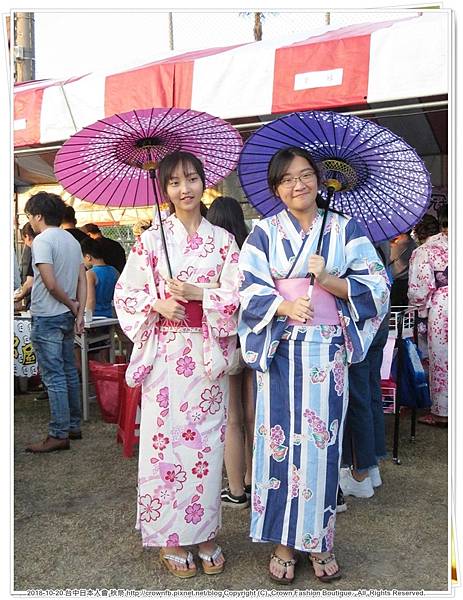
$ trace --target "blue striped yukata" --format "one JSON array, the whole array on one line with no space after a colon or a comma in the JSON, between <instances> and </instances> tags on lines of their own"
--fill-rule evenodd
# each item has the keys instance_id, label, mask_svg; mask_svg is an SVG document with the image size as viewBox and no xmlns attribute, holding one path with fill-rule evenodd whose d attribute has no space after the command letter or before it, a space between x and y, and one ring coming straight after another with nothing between
<instances>
[{"instance_id":1,"label":"blue striped yukata","mask_svg":"<svg viewBox=\"0 0 463 600\"><path fill-rule=\"evenodd\" d=\"M308 257L315 252L323 215L320 209L308 232L304 232L296 218L286 209L257 223L242 248L239 263L242 280L240 293L241 311L238 330L244 360L255 372L256 410L253 463L251 535L254 541L271 541L303 551L324 552L333 548L336 511L336 504L343 430L348 398L348 363L362 361L387 310L389 297L388 278L373 246L355 220L332 212L328 215L321 250L329 273L346 279L348 283L348 300L335 299L339 325L288 325L288 317L276 317L276 311L283 298L276 289L275 280L307 277Z\"/></svg>"}]
</instances>

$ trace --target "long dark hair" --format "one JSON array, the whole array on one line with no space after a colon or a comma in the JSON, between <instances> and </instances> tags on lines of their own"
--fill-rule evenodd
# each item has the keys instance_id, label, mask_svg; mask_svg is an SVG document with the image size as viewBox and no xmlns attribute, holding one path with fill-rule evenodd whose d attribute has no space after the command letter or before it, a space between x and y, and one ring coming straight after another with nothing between
<instances>
[{"instance_id":1,"label":"long dark hair","mask_svg":"<svg viewBox=\"0 0 463 600\"><path fill-rule=\"evenodd\" d=\"M234 235L238 246L241 248L248 234L248 231L245 223L243 211L239 202L234 197L218 196L213 202L208 210L206 217L211 224L219 226L225 229Z\"/></svg>"},{"instance_id":2,"label":"long dark hair","mask_svg":"<svg viewBox=\"0 0 463 600\"><path fill-rule=\"evenodd\" d=\"M171 206L171 212L174 212L174 208L168 197L167 188L173 172L180 163L185 174L188 172L188 167L192 166L200 178L203 184L203 188L205 188L206 184L204 168L202 162L193 153L181 151L176 151L163 158L159 164L158 173L158 178L161 189L165 197Z\"/></svg>"},{"instance_id":3,"label":"long dark hair","mask_svg":"<svg viewBox=\"0 0 463 600\"><path fill-rule=\"evenodd\" d=\"M267 178L268 185L272 193L276 195L277 188L284 176L292 160L297 156L301 157L307 160L315 173L317 181L317 188L320 184L320 172L317 164L311 154L303 148L295 146L289 146L281 149L274 154L268 165ZM316 201L318 208L326 208L326 200L317 192Z\"/></svg>"}]
</instances>

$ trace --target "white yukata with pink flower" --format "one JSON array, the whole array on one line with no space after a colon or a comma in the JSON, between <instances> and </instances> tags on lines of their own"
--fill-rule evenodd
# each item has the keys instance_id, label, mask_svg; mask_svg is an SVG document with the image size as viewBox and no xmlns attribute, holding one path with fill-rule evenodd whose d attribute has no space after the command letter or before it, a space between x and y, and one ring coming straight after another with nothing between
<instances>
[{"instance_id":1,"label":"white yukata with pink flower","mask_svg":"<svg viewBox=\"0 0 463 600\"><path fill-rule=\"evenodd\" d=\"M409 266L409 278L408 297L411 304L418 307L420 316L427 318L427 337L429 357L429 369L430 389L432 404L431 413L444 417L448 417L448 236L442 232L428 238L423 244L414 250L411 256Z\"/></svg>"},{"instance_id":2,"label":"white yukata with pink flower","mask_svg":"<svg viewBox=\"0 0 463 600\"><path fill-rule=\"evenodd\" d=\"M172 214L164 224L168 252L174 278L204 288L202 327L180 327L174 323L162 324L160 315L151 308L156 299L166 297L167 267L157 224L141 234L133 247L115 290L115 307L123 330L135 344L126 378L130 386L142 385L142 404L140 430L137 526L141 531L144 546L181 546L199 543L215 537L221 525L221 504L220 499L225 425L228 400L228 377L224 374L232 367L235 353L238 300L238 248L232 235L203 219L196 233L190 237L179 219Z\"/></svg>"}]
</instances>

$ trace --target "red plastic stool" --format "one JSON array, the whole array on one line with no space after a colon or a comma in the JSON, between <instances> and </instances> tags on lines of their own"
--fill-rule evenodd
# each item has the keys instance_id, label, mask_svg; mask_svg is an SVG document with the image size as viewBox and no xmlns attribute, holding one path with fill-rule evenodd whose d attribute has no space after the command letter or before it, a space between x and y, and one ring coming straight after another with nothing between
<instances>
[{"instance_id":1,"label":"red plastic stool","mask_svg":"<svg viewBox=\"0 0 463 600\"><path fill-rule=\"evenodd\" d=\"M141 402L141 386L134 388L129 387L124 381L118 421L117 442L123 444L123 455L128 458L133 457L134 446L138 444L139 440L140 406Z\"/></svg>"}]
</instances>

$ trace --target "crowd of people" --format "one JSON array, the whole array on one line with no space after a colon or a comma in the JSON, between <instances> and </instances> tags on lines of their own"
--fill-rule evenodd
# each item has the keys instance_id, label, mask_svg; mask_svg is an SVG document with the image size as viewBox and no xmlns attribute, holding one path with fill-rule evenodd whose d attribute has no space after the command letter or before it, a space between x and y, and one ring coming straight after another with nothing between
<instances>
[{"instance_id":1,"label":"crowd of people","mask_svg":"<svg viewBox=\"0 0 463 600\"><path fill-rule=\"evenodd\" d=\"M202 162L191 153L175 151L159 162L158 179L164 198L172 208L162 227L157 220L137 223L136 240L127 256L92 223L77 229L74 211L56 195L41 191L28 199L25 209L29 222L21 231L25 246L29 249L21 266L24 280L19 296L24 300L31 291L32 341L49 399L51 416L47 439L26 448L35 454L70 448L70 440L82 438L79 377L74 358L74 332L83 332L85 309L102 316L117 315L122 332L134 343L126 378L130 387L142 386L136 522L144 546L160 548L160 561L173 576L187 578L197 575L198 567L189 546L197 546L203 572L213 576L223 571L226 559L217 539L221 524L221 507L251 508L250 535L254 541L274 543L269 560L269 577L279 584L291 584L299 555L307 558L320 582L334 581L342 575L334 550L336 516L346 508L342 494L368 498L381 483L380 464L387 454L380 384L383 349L388 336L390 306L415 305L427 322L432 409L422 422L442 425L447 417L447 214L439 214L440 233L422 226L417 245L408 231L386 246L374 247L355 220L329 208L319 193L320 172L310 153L296 146L276 151L268 166L268 187L285 207L273 216L259 220L248 233L239 201L229 197L216 198L207 212L201 200L206 185ZM222 489L222 466L226 468L228 484ZM320 234L324 235L320 253L315 252Z\"/></svg>"}]
</instances>

